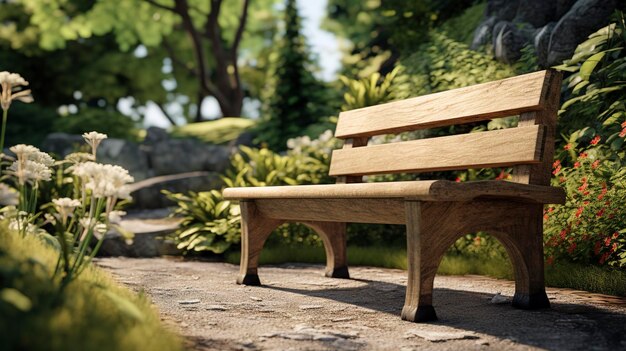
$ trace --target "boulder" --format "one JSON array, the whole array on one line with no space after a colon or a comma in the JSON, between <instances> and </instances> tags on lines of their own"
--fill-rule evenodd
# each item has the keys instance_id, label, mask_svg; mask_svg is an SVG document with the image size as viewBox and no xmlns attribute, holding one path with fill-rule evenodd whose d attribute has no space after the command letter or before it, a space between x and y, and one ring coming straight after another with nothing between
<instances>
[{"instance_id":1,"label":"boulder","mask_svg":"<svg viewBox=\"0 0 626 351\"><path fill-rule=\"evenodd\" d=\"M88 151L89 148L82 137L83 136L64 133L50 133L44 140L41 145L41 150L54 155L58 158L62 158L71 153L76 152L83 147L83 151Z\"/></svg>"},{"instance_id":2,"label":"boulder","mask_svg":"<svg viewBox=\"0 0 626 351\"><path fill-rule=\"evenodd\" d=\"M526 23L535 28L541 27L552 21L555 21L556 9L556 2L543 0L521 0L515 17L513 22L518 23Z\"/></svg>"},{"instance_id":3,"label":"boulder","mask_svg":"<svg viewBox=\"0 0 626 351\"><path fill-rule=\"evenodd\" d=\"M486 10L486 17L494 16L499 20L505 20L509 21L514 19L517 13L520 1L521 0L488 0Z\"/></svg>"},{"instance_id":4,"label":"boulder","mask_svg":"<svg viewBox=\"0 0 626 351\"><path fill-rule=\"evenodd\" d=\"M570 58L578 44L582 42L588 35L599 29L607 24L607 20L616 8L618 4L618 0L578 0L571 8L558 22L552 31L548 48L548 53L546 62L548 66L560 64L564 60Z\"/></svg>"},{"instance_id":5,"label":"boulder","mask_svg":"<svg viewBox=\"0 0 626 351\"><path fill-rule=\"evenodd\" d=\"M496 24L493 29L493 40L494 54L496 59L509 63L515 63L521 56L521 50L528 42L534 29L530 27L521 28L519 25L509 22L503 21Z\"/></svg>"},{"instance_id":6,"label":"boulder","mask_svg":"<svg viewBox=\"0 0 626 351\"><path fill-rule=\"evenodd\" d=\"M198 171L208 171L223 172L229 164L230 153L228 146L214 145L208 145L193 139L170 139L152 145L150 152L150 162L155 176Z\"/></svg>"},{"instance_id":7,"label":"boulder","mask_svg":"<svg viewBox=\"0 0 626 351\"><path fill-rule=\"evenodd\" d=\"M547 60L548 54L548 50L550 39L551 34L557 22L551 22L541 28L537 29L533 35L532 41L536 51L537 59L539 66L544 67L548 67Z\"/></svg>"},{"instance_id":8,"label":"boulder","mask_svg":"<svg viewBox=\"0 0 626 351\"><path fill-rule=\"evenodd\" d=\"M153 175L148 166L148 156L140 147L137 143L131 141L120 139L109 138L102 141L97 151L97 161L101 163L118 165L128 170L131 175L138 181L151 177Z\"/></svg>"},{"instance_id":9,"label":"boulder","mask_svg":"<svg viewBox=\"0 0 626 351\"><path fill-rule=\"evenodd\" d=\"M494 25L500 20L495 16L491 16L485 20L476 28L474 32L474 36L470 48L473 50L477 50L484 45L492 42L492 36Z\"/></svg>"}]
</instances>

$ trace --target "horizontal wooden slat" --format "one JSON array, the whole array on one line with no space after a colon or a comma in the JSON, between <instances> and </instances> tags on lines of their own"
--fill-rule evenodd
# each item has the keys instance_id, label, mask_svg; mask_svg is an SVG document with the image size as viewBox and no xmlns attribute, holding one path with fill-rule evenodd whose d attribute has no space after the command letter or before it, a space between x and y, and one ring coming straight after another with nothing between
<instances>
[{"instance_id":1,"label":"horizontal wooden slat","mask_svg":"<svg viewBox=\"0 0 626 351\"><path fill-rule=\"evenodd\" d=\"M333 150L329 174L333 176L436 171L476 168L498 167L522 164L532 164L540 162L541 158L543 135L543 126L534 126L513 128L493 131L466 134L378 145L356 148Z\"/></svg>"},{"instance_id":2,"label":"horizontal wooden slat","mask_svg":"<svg viewBox=\"0 0 626 351\"><path fill-rule=\"evenodd\" d=\"M565 196L563 188L492 180L488 181L454 182L443 180L427 180L423 181L410 181L342 184L279 186L228 188L224 190L224 197L228 199L248 200L265 199L317 199L323 201L327 199L374 199L383 198L428 201L469 201L481 198L516 199L522 201L542 203L563 203Z\"/></svg>"},{"instance_id":3,"label":"horizontal wooden slat","mask_svg":"<svg viewBox=\"0 0 626 351\"><path fill-rule=\"evenodd\" d=\"M321 201L317 199L261 199L254 202L260 212L264 217L292 221L320 221L366 223L395 224L405 224L404 202L402 199L358 199L359 206L354 206L354 199L325 199Z\"/></svg>"},{"instance_id":4,"label":"horizontal wooden slat","mask_svg":"<svg viewBox=\"0 0 626 351\"><path fill-rule=\"evenodd\" d=\"M344 112L340 114L335 134L339 138L348 138L358 136L369 136L381 134L392 133L466 123L514 115L524 112L537 111L543 109L546 91L544 84L550 71L541 71L511 78L399 101Z\"/></svg>"}]
</instances>

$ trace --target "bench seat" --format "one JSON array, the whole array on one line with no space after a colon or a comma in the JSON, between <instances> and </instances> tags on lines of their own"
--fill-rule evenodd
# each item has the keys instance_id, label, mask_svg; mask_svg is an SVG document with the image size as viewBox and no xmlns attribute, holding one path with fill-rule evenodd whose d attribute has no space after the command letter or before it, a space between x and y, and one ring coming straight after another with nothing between
<instances>
[{"instance_id":1,"label":"bench seat","mask_svg":"<svg viewBox=\"0 0 626 351\"><path fill-rule=\"evenodd\" d=\"M224 190L224 198L229 199L243 200L266 199L339 199L388 198L425 201L469 201L477 199L491 198L515 200L545 204L565 203L565 191L561 188L530 184L525 184L493 180L486 181L456 182L444 180L426 180L417 181L336 184L283 186L251 187L228 188Z\"/></svg>"}]
</instances>

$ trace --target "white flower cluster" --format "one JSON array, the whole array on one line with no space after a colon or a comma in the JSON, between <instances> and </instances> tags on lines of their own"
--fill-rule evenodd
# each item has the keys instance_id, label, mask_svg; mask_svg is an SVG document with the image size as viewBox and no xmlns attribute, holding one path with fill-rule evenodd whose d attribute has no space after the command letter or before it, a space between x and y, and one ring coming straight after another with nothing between
<instances>
[{"instance_id":1,"label":"white flower cluster","mask_svg":"<svg viewBox=\"0 0 626 351\"><path fill-rule=\"evenodd\" d=\"M100 133L93 131L92 132L86 133L82 135L87 144L91 147L92 151L92 155L95 157L97 149L102 140L106 139L109 137L105 134Z\"/></svg>"},{"instance_id":2,"label":"white flower cluster","mask_svg":"<svg viewBox=\"0 0 626 351\"><path fill-rule=\"evenodd\" d=\"M27 182L30 182L36 185L40 181L50 181L52 172L50 168L54 163L54 159L44 152L42 152L36 147L29 145L20 144L12 147L10 149L17 157L17 161L14 161L8 169L8 174L15 176L18 180L19 184L23 185Z\"/></svg>"},{"instance_id":3,"label":"white flower cluster","mask_svg":"<svg viewBox=\"0 0 626 351\"><path fill-rule=\"evenodd\" d=\"M287 147L295 153L298 154L302 153L308 150L315 150L324 153L328 154L334 149L334 145L332 141L333 137L333 133L331 130L327 130L318 137L319 138L313 140L308 136L303 136L295 138L288 139L287 143Z\"/></svg>"},{"instance_id":4,"label":"white flower cluster","mask_svg":"<svg viewBox=\"0 0 626 351\"><path fill-rule=\"evenodd\" d=\"M8 110L12 101L15 100L21 101L27 103L33 102L30 90L17 91L20 86L28 86L29 83L17 73L11 73L3 70L0 74L0 86L2 90L0 94L0 106L4 111Z\"/></svg>"},{"instance_id":5,"label":"white flower cluster","mask_svg":"<svg viewBox=\"0 0 626 351\"><path fill-rule=\"evenodd\" d=\"M87 190L91 190L94 197L99 198L130 199L130 189L128 184L134 181L133 177L129 175L127 170L116 165L100 164L93 162L86 162L75 165L73 172L75 176L80 177Z\"/></svg>"}]
</instances>

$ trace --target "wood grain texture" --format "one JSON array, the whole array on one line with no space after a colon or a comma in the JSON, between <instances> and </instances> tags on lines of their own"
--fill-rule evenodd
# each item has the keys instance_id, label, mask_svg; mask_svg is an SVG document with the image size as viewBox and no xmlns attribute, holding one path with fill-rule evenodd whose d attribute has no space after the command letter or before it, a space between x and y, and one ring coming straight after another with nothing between
<instances>
[{"instance_id":1,"label":"wood grain texture","mask_svg":"<svg viewBox=\"0 0 626 351\"><path fill-rule=\"evenodd\" d=\"M345 184L311 185L226 188L223 193L226 199L325 199L398 198L427 201L467 201L484 197L508 199L541 203L565 203L565 193L562 188L546 186L522 184L503 181L489 181L455 182L443 180L428 180L424 181L410 181Z\"/></svg>"},{"instance_id":2,"label":"wood grain texture","mask_svg":"<svg viewBox=\"0 0 626 351\"><path fill-rule=\"evenodd\" d=\"M241 246L240 273L237 279L237 284L252 285L260 285L257 270L260 253L268 236L275 229L285 221L282 220L272 219L262 216L254 202L250 201L240 201L241 215Z\"/></svg>"},{"instance_id":3,"label":"wood grain texture","mask_svg":"<svg viewBox=\"0 0 626 351\"><path fill-rule=\"evenodd\" d=\"M559 107L559 103L562 74L554 70L548 70L542 91L543 104L545 107L543 110L532 113L521 114L518 128L522 128L534 125L541 125L545 126L542 160L541 164L516 166L513 173L513 181L523 183L529 184L550 185L551 170L554 154L554 148L556 131L557 115Z\"/></svg>"},{"instance_id":4,"label":"wood grain texture","mask_svg":"<svg viewBox=\"0 0 626 351\"><path fill-rule=\"evenodd\" d=\"M407 261L408 270L407 293L401 318L409 321L422 322L436 319L432 296L435 275L440 262L447 249L460 237L466 233L483 231L499 240L506 250L514 268L516 287L513 303L515 307L532 309L549 307L549 302L545 293L543 266L542 231L542 205L495 200L477 200L469 202L406 202L407 230Z\"/></svg>"},{"instance_id":5,"label":"wood grain texture","mask_svg":"<svg viewBox=\"0 0 626 351\"><path fill-rule=\"evenodd\" d=\"M323 241L326 255L326 269L325 274L327 277L338 278L349 278L347 262L346 227L346 222L326 222L306 221L302 223L313 229L320 237Z\"/></svg>"},{"instance_id":6,"label":"wood grain texture","mask_svg":"<svg viewBox=\"0 0 626 351\"><path fill-rule=\"evenodd\" d=\"M346 139L342 148L344 149L348 149L367 146L369 139L368 137L360 137L352 139ZM363 182L363 176L353 176L347 175L349 176L342 176L336 177L336 183L339 184L355 183L359 183Z\"/></svg>"},{"instance_id":7,"label":"wood grain texture","mask_svg":"<svg viewBox=\"0 0 626 351\"><path fill-rule=\"evenodd\" d=\"M404 203L403 199L359 199L357 202L353 199L259 199L254 202L264 217L273 218L289 221L305 222L314 221L349 222L364 223L405 224Z\"/></svg>"},{"instance_id":8,"label":"wood grain texture","mask_svg":"<svg viewBox=\"0 0 626 351\"><path fill-rule=\"evenodd\" d=\"M329 174L333 176L435 171L511 166L510 165L539 163L541 159L541 152L543 148L543 128L539 126L530 126L522 128L514 128L417 140L349 149L333 150Z\"/></svg>"},{"instance_id":9,"label":"wood grain texture","mask_svg":"<svg viewBox=\"0 0 626 351\"><path fill-rule=\"evenodd\" d=\"M545 99L544 82L550 71L540 71L511 78L443 92L365 108L342 112L339 117L335 135L339 138L349 138L357 136L369 136L459 124L515 115L523 112L543 110Z\"/></svg>"}]
</instances>

